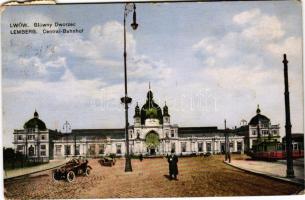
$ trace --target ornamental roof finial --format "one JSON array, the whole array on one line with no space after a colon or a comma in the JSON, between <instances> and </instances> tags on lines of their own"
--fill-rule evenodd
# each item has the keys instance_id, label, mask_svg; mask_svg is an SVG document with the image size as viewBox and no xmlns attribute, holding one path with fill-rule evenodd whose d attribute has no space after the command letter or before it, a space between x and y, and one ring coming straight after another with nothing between
<instances>
[{"instance_id":1,"label":"ornamental roof finial","mask_svg":"<svg viewBox=\"0 0 305 200\"><path fill-rule=\"evenodd\" d=\"M38 118L39 116L38 112L37 111L35 107L34 118Z\"/></svg>"},{"instance_id":2,"label":"ornamental roof finial","mask_svg":"<svg viewBox=\"0 0 305 200\"><path fill-rule=\"evenodd\" d=\"M150 80L149 83L149 90L151 90Z\"/></svg>"},{"instance_id":3,"label":"ornamental roof finial","mask_svg":"<svg viewBox=\"0 0 305 200\"><path fill-rule=\"evenodd\" d=\"M261 111L259 107L259 105L258 103L256 113L259 114L260 114Z\"/></svg>"}]
</instances>

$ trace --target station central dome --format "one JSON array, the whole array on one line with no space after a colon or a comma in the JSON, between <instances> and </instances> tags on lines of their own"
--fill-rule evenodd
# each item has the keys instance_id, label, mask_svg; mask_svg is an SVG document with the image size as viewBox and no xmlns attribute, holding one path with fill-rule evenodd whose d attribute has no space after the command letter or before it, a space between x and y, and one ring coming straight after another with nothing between
<instances>
[{"instance_id":1,"label":"station central dome","mask_svg":"<svg viewBox=\"0 0 305 200\"><path fill-rule=\"evenodd\" d=\"M153 97L153 92L149 89L148 93L147 94L147 98L146 103L142 106L141 111L141 124L145 124L145 120L148 119L158 119L160 124L164 123L163 122L163 118L162 111L159 105L154 102Z\"/></svg>"}]
</instances>

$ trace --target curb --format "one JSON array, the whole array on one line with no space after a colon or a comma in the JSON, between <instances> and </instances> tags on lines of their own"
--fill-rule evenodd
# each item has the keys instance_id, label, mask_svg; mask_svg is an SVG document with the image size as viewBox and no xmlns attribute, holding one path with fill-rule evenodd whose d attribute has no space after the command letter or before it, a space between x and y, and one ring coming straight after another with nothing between
<instances>
[{"instance_id":1,"label":"curb","mask_svg":"<svg viewBox=\"0 0 305 200\"><path fill-rule=\"evenodd\" d=\"M300 179L289 179L284 177L278 176L272 174L268 174L253 170L251 170L236 166L230 163L224 161L222 161L226 164L233 167L244 171L250 173L258 175L269 178L276 180L281 180L279 181L287 182L301 186L305 187L304 186L304 180ZM301 189L303 190L301 191L296 192L299 193L303 191L305 189Z\"/></svg>"},{"instance_id":2,"label":"curb","mask_svg":"<svg viewBox=\"0 0 305 200\"><path fill-rule=\"evenodd\" d=\"M59 164L61 165L54 166L50 168L45 169L36 171L34 172L29 173L15 176L11 177L3 178L5 180L11 180L17 178L21 178L19 177L31 175L37 173L39 173L45 171L52 170L52 169L60 167L66 164L66 163L63 164Z\"/></svg>"}]
</instances>

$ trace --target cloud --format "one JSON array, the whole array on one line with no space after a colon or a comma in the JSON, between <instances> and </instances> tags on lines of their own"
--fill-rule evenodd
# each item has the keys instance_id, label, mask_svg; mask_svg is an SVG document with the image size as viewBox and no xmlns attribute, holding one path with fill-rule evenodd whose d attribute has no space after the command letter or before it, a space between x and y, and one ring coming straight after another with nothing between
<instances>
[{"instance_id":1,"label":"cloud","mask_svg":"<svg viewBox=\"0 0 305 200\"><path fill-rule=\"evenodd\" d=\"M233 21L234 22L238 24L245 24L257 17L257 16L261 14L260 10L258 9L253 9L249 11L245 11L235 15L234 14Z\"/></svg>"},{"instance_id":2,"label":"cloud","mask_svg":"<svg viewBox=\"0 0 305 200\"><path fill-rule=\"evenodd\" d=\"M123 28L122 24L116 21L109 21L101 25L93 25L88 32L88 38L78 34L70 35L56 35L46 38L41 35L26 41L19 38L20 42L10 45L10 50L5 57L5 64L6 68L4 75L5 78L22 79L32 79L35 77L45 80L60 80L64 72L67 67L76 79L96 79L101 78L101 73L103 76L103 81L109 83L123 79ZM169 76L171 69L161 60L156 61L146 55L138 53L136 41L133 35L127 31L126 35L128 58L128 68L130 76L140 81L147 79L154 80L161 80ZM32 43L33 40L38 40L38 43ZM28 52L24 51L28 48ZM23 74L26 70L26 75Z\"/></svg>"},{"instance_id":3,"label":"cloud","mask_svg":"<svg viewBox=\"0 0 305 200\"><path fill-rule=\"evenodd\" d=\"M243 12L238 14L233 17L233 22L239 25L246 27L247 28L242 29L241 36L250 40L252 39L257 40L270 41L281 38L285 33L283 29L282 24L279 19L275 16L271 16L266 14L260 13L262 12L258 9L251 9L253 10L245 11Z\"/></svg>"},{"instance_id":4,"label":"cloud","mask_svg":"<svg viewBox=\"0 0 305 200\"><path fill-rule=\"evenodd\" d=\"M292 56L295 60L299 58L300 58L300 54L302 51L302 40L300 37L296 37L292 36L293 37L289 37L280 42L276 43L270 43L266 45L266 50L273 54L275 56L285 53L289 56L290 59Z\"/></svg>"},{"instance_id":5,"label":"cloud","mask_svg":"<svg viewBox=\"0 0 305 200\"><path fill-rule=\"evenodd\" d=\"M295 114L294 121L294 127L297 131L302 129L302 114L296 111L303 108L302 99L302 93L295 91L302 91L302 40L300 36L296 35L287 34L282 22L275 16L266 14L257 9L253 9L233 15L230 30L221 36L207 36L202 38L192 45L194 54L200 61L203 66L197 73L199 78L204 76L211 90L214 91L215 97L221 96L223 98L217 98L217 104L223 115L229 116L230 119L237 121L239 117L250 118L250 116L245 116L245 111L255 107L256 104L260 104L264 109L264 114L272 113L271 119L273 123L280 123L283 127L284 121L284 109L278 108L284 108L283 97L283 73L282 54L287 53L290 65L289 71L290 85L290 90L295 92L291 95L291 105L292 109Z\"/></svg>"}]
</instances>

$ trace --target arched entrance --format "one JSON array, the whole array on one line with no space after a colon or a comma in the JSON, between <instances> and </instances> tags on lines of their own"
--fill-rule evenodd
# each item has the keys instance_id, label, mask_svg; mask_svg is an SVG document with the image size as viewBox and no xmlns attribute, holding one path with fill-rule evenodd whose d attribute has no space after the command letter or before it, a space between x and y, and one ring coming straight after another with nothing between
<instances>
[{"instance_id":1,"label":"arched entrance","mask_svg":"<svg viewBox=\"0 0 305 200\"><path fill-rule=\"evenodd\" d=\"M148 150L149 155L156 155L156 151L158 148L160 143L159 136L156 132L152 131L148 133L145 138L145 143Z\"/></svg>"}]
</instances>

